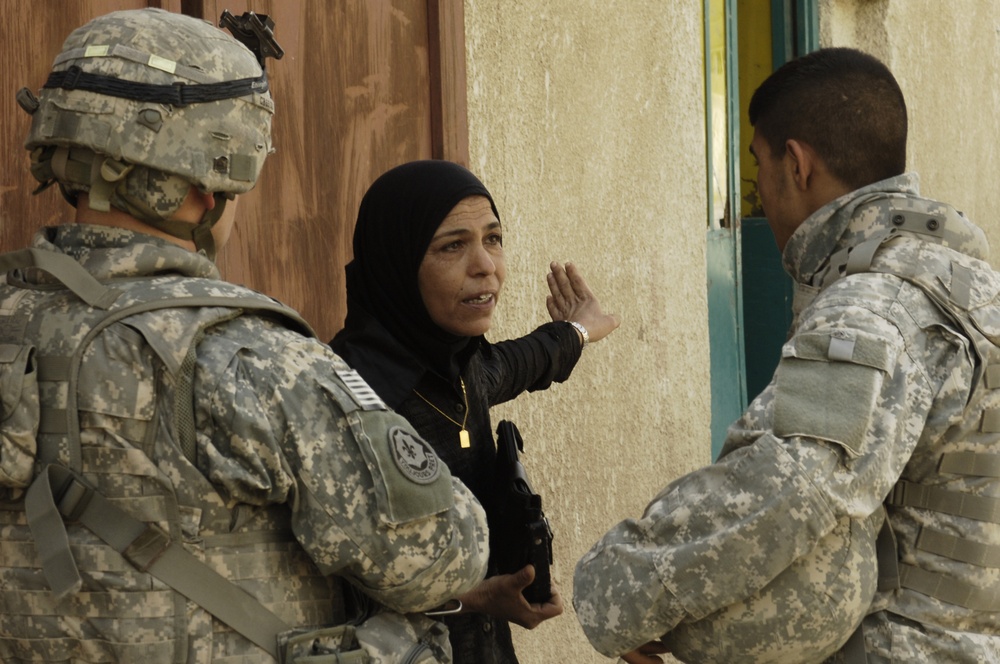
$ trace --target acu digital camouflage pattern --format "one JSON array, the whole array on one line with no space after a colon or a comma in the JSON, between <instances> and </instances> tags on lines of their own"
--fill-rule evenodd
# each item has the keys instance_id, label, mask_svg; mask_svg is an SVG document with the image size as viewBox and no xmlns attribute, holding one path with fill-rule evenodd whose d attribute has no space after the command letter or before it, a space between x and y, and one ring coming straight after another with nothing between
<instances>
[{"instance_id":1,"label":"acu digital camouflage pattern","mask_svg":"<svg viewBox=\"0 0 1000 664\"><path fill-rule=\"evenodd\" d=\"M271 147L270 128L274 107L264 78L256 91L243 97L179 106L133 100L78 89L44 88L37 94L40 105L34 112L25 146L33 152L33 172L42 182L54 177L71 192L88 191L94 186L113 186L119 206L140 219L166 219L179 207L192 183L205 192L245 193L253 187ZM53 64L54 73L78 67L85 73L114 77L124 81L154 85L207 84L259 78L263 72L252 52L230 35L199 19L152 8L114 12L97 18L71 33ZM53 159L53 148L83 148L118 162L91 171L88 161L73 162L74 152L68 153L70 167L61 167ZM132 207L120 205L122 201L133 203Z\"/></svg>"},{"instance_id":2,"label":"acu digital camouflage pattern","mask_svg":"<svg viewBox=\"0 0 1000 664\"><path fill-rule=\"evenodd\" d=\"M32 471L36 454L40 407L38 393L37 363L33 349L24 345L0 343L0 453L0 500L4 499L10 490L27 488L33 477Z\"/></svg>"},{"instance_id":3,"label":"acu digital camouflage pattern","mask_svg":"<svg viewBox=\"0 0 1000 664\"><path fill-rule=\"evenodd\" d=\"M341 578L395 611L423 611L468 590L482 579L488 555L485 516L470 492L443 468L435 483L417 486L388 463L388 430L409 425L390 410L362 410L336 372L348 367L323 344L287 328L280 316L216 307L189 307L138 313L110 326L89 345L83 357L79 382L81 448L77 459L58 430L39 434L40 449L72 467L75 463L100 492L143 521L156 523L185 548L251 593L289 625L315 629L345 622ZM40 569L40 559L25 519L21 488L5 485L0 532L0 661L271 662L272 657L155 579L139 571L86 529L68 523L70 543L84 583L80 591L56 602ZM36 237L34 247L70 254L97 278L123 291L114 308L160 293L182 297L194 294L269 299L218 280L218 271L207 258L148 236L105 227L70 225L45 230ZM0 285L0 344L33 339L39 356L65 354L77 344L93 317L90 308L37 271L27 270L23 286ZM196 447L195 465L181 452L173 405L180 382L177 374L193 343L197 349L193 388ZM65 390L42 378L41 405L50 409L67 406ZM5 440L0 458L22 458L10 453Z\"/></svg>"},{"instance_id":4,"label":"acu digital camouflage pattern","mask_svg":"<svg viewBox=\"0 0 1000 664\"><path fill-rule=\"evenodd\" d=\"M361 624L348 624L313 632L283 636L280 644L285 655L283 664L409 664L451 664L452 650L446 625L423 615L380 611L369 617Z\"/></svg>"},{"instance_id":5,"label":"acu digital camouflage pattern","mask_svg":"<svg viewBox=\"0 0 1000 664\"><path fill-rule=\"evenodd\" d=\"M946 205L918 198L916 176L908 175L878 183L832 202L812 215L791 237L784 253L785 267L797 281L796 318L773 381L731 427L720 461L672 482L647 508L642 519L624 521L610 530L578 564L574 581L574 605L588 639L604 654L617 656L661 636L683 662L849 662L843 646L864 614L870 661L1000 662L1000 618L994 610L973 610L906 589L876 591L875 537L883 514L882 502L899 478L985 496L1000 496L996 478L943 475L936 470L943 453L957 449L996 452L996 436L977 433L984 405L998 401L979 384L973 348L947 295L960 286L952 279L953 263L966 266L973 277L969 304L981 327L1000 331L999 278L984 261L985 244L981 231ZM995 549L1000 543L996 524L920 509L889 506L889 519L900 540L901 561L941 573L944 584L965 583L990 590L998 587L998 569L919 550L914 544L921 527L930 526ZM932 236L907 225L903 233L892 221L899 209L946 221L944 231ZM870 266L862 255L869 249L875 254Z\"/></svg>"},{"instance_id":6,"label":"acu digital camouflage pattern","mask_svg":"<svg viewBox=\"0 0 1000 664\"><path fill-rule=\"evenodd\" d=\"M446 664L452 662L452 649L449 639L448 629L442 622L438 622L424 616L382 612L365 621L357 630L358 641L370 658L370 664L392 664L399 661L408 664Z\"/></svg>"},{"instance_id":7,"label":"acu digital camouflage pattern","mask_svg":"<svg viewBox=\"0 0 1000 664\"><path fill-rule=\"evenodd\" d=\"M380 611L369 617L361 624L347 624L316 631L285 634L279 640L284 655L283 664L413 664L448 664L453 661L447 626L424 615Z\"/></svg>"}]
</instances>

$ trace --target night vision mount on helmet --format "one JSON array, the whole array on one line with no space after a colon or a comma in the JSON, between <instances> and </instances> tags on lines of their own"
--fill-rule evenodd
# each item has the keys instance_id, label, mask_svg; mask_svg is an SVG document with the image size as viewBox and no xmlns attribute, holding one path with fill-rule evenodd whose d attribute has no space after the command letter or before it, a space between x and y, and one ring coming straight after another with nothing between
<instances>
[{"instance_id":1,"label":"night vision mount on helmet","mask_svg":"<svg viewBox=\"0 0 1000 664\"><path fill-rule=\"evenodd\" d=\"M53 64L51 74L37 97L24 87L17 95L18 102L33 118L25 146L31 153L31 173L41 184L37 192L57 182L66 199L75 206L79 194L87 193L91 209L107 211L113 206L174 237L194 241L196 248L214 257L215 248L210 229L222 214L226 200L253 187L271 147L270 130L273 107L264 62L267 57L280 58L284 53L273 37L273 20L250 12L237 17L225 11L219 24L233 32L234 38L203 20L153 8L110 13L95 19L71 33ZM193 186L216 197L216 204L197 225L171 220Z\"/></svg>"}]
</instances>

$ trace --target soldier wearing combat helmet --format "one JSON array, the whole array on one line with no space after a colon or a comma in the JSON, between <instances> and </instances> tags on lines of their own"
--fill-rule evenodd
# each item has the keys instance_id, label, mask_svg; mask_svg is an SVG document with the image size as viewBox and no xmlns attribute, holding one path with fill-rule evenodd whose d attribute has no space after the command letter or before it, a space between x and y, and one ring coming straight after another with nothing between
<instances>
[{"instance_id":1,"label":"soldier wearing combat helmet","mask_svg":"<svg viewBox=\"0 0 1000 664\"><path fill-rule=\"evenodd\" d=\"M253 188L268 153L273 106L263 62L281 53L265 15L222 16L235 38L204 21L152 8L102 15L70 34L38 96L23 89L17 100L33 117L27 140L32 172L44 187L55 183L76 210L76 221L40 230L29 248L0 256L6 281L0 288L0 498L5 506L0 538L0 661L292 662L303 653L377 652L377 639L394 630L432 650L442 641L439 625L423 615L480 582L488 556L483 509L404 420L387 409L355 372L323 344L295 312L258 293L221 281L212 257L228 236L236 196ZM350 590L377 616L355 629L345 596ZM422 450L427 463L416 469L393 441Z\"/></svg>"}]
</instances>

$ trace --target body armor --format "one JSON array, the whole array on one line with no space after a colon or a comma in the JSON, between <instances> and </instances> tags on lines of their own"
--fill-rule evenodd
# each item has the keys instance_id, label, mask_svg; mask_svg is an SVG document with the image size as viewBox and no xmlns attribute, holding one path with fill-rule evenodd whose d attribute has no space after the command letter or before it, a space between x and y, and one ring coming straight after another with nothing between
<instances>
[{"instance_id":1,"label":"body armor","mask_svg":"<svg viewBox=\"0 0 1000 664\"><path fill-rule=\"evenodd\" d=\"M860 205L851 218L867 220L853 231L864 236L833 254L809 284L798 284L795 303L796 317L837 281L838 311L876 301L882 303L904 298L910 304L891 319L905 339L919 339L935 333L948 340L956 365L967 360L973 368L971 380L958 389L939 376L959 367L927 367L939 375L929 382L945 383L950 401L932 409L912 453L881 509L864 520L844 520L809 552L752 597L696 621L680 623L665 639L674 656L685 662L817 662L862 663L867 661L864 633L857 625L866 614L884 610L918 622L956 631L995 635L1000 607L1000 284L1000 278L980 256L987 255L982 233L949 206L917 197L881 196ZM892 364L877 349L865 347L862 335L829 339L817 344L805 334L792 337L784 352L820 362L852 360L892 373ZM836 441L855 441L863 435L866 423L838 416ZM822 634L826 640L795 639L790 627L811 620L809 634ZM739 421L733 427L745 426L749 437L761 424ZM778 428L772 418L765 425Z\"/></svg>"},{"instance_id":2,"label":"body armor","mask_svg":"<svg viewBox=\"0 0 1000 664\"><path fill-rule=\"evenodd\" d=\"M858 257L847 273L866 271L893 275L920 289L934 305L944 321L962 339L975 371L965 408L937 428L945 432L935 440L923 435L886 502L888 524L896 541L897 553L885 551L886 537L880 557L880 590L898 590L889 606L877 599L876 606L918 621L936 624L948 629L989 634L997 632L997 614L1000 610L1000 278L985 261L972 256L986 254L981 238L965 233L966 222L953 208L936 202L930 210L921 199L889 199L878 204L890 206L885 229L852 251Z\"/></svg>"},{"instance_id":3,"label":"body armor","mask_svg":"<svg viewBox=\"0 0 1000 664\"><path fill-rule=\"evenodd\" d=\"M239 619L264 629L328 626L345 622L338 578L323 575L292 536L288 507L231 506L196 467L191 392L195 347L206 329L247 312L277 317L290 326L309 330L296 314L258 293L220 281L167 276L100 284L66 255L32 249L0 257L5 272L15 265L51 272L71 286L17 284L17 276L0 289L0 363L4 384L3 462L0 475L3 618L14 625L3 632L38 636L0 642L2 661L103 661L179 662L204 661L274 662L273 632L256 645L175 587L218 583L221 591L235 593ZM160 308L183 309L184 324L178 335L153 334L150 324ZM31 449L31 423L37 413L37 450ZM130 541L116 542L125 537L130 523L140 533ZM172 570L169 560L178 556L189 561ZM256 605L262 607L263 622L257 622Z\"/></svg>"}]
</instances>

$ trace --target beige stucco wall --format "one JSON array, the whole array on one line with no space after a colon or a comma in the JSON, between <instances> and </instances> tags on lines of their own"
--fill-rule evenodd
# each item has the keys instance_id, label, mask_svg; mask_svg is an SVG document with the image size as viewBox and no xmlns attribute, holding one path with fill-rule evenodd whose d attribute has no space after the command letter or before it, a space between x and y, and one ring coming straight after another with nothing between
<instances>
[{"instance_id":1,"label":"beige stucco wall","mask_svg":"<svg viewBox=\"0 0 1000 664\"><path fill-rule=\"evenodd\" d=\"M1000 4L993 0L820 0L821 43L825 46L849 46L863 49L882 59L895 74L907 100L909 115L908 169L919 171L923 195L954 204L985 230L992 246L992 265L1000 267L1000 187L997 182L1000 169L1000 93Z\"/></svg>"},{"instance_id":2,"label":"beige stucco wall","mask_svg":"<svg viewBox=\"0 0 1000 664\"><path fill-rule=\"evenodd\" d=\"M525 433L530 470L556 532L556 573L567 601L567 614L530 632L514 628L522 663L606 661L591 650L569 607L574 563L609 526L625 517L638 515L648 499L672 478L709 461L709 367L704 257L706 216L702 33L702 3L653 0L465 0L471 165L494 193L505 225L508 279L493 338L517 335L546 320L544 275L549 260L574 260L608 308L624 318L621 330L586 352L571 381L497 409L496 418L511 417ZM953 203L985 228L1000 260L1000 189L997 185L1000 91L1000 18L995 0L819 0L822 45L857 46L882 58L897 75L910 109L909 167L922 175L923 194Z\"/></svg>"},{"instance_id":3,"label":"beige stucco wall","mask_svg":"<svg viewBox=\"0 0 1000 664\"><path fill-rule=\"evenodd\" d=\"M471 166L493 192L504 223L508 276L492 338L520 335L546 320L544 277L550 260L571 260L581 267L606 309L620 314L624 323L611 337L587 349L571 380L545 392L530 394L495 410L494 421L509 416L524 433L531 475L555 530L556 575L569 604L574 564L611 525L626 517L639 515L646 502L669 480L710 460L709 366L705 265L706 196L701 3L654 0L465 0ZM522 664L607 661L592 651L568 605L565 615L530 632L515 627L515 638Z\"/></svg>"}]
</instances>

